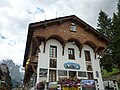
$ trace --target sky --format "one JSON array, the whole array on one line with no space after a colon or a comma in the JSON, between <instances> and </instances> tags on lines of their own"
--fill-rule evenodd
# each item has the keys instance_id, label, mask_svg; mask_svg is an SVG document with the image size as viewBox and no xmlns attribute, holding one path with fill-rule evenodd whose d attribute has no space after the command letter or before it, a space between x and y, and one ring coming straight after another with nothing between
<instances>
[{"instance_id":1,"label":"sky","mask_svg":"<svg viewBox=\"0 0 120 90\"><path fill-rule=\"evenodd\" d=\"M90 25L95 28L97 27L97 21L100 10L102 10L107 13L109 17L112 17L113 13L117 11L117 4L118 0L0 0L0 60L7 59L11 59L17 64L23 64L24 54L27 36L28 29L28 25L31 23L35 22L42 21L55 18L57 17L61 17L71 15L75 15Z\"/></svg>"}]
</instances>

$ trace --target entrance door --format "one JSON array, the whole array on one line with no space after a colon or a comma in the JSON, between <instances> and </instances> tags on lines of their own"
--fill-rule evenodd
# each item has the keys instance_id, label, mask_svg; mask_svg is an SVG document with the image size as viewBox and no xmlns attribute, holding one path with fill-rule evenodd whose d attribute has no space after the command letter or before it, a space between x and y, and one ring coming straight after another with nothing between
<instances>
[{"instance_id":1,"label":"entrance door","mask_svg":"<svg viewBox=\"0 0 120 90\"><path fill-rule=\"evenodd\" d=\"M69 71L69 76L73 78L74 77L76 77L76 71Z\"/></svg>"},{"instance_id":2,"label":"entrance door","mask_svg":"<svg viewBox=\"0 0 120 90\"><path fill-rule=\"evenodd\" d=\"M49 82L57 81L56 80L56 70L50 70L49 73Z\"/></svg>"}]
</instances>

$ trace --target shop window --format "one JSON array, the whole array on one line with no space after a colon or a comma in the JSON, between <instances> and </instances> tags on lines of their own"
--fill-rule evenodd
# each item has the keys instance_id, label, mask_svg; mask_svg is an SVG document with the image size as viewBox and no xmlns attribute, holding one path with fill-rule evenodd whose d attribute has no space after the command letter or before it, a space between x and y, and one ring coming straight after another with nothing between
<instances>
[{"instance_id":1,"label":"shop window","mask_svg":"<svg viewBox=\"0 0 120 90\"><path fill-rule=\"evenodd\" d=\"M85 55L85 60L87 61L91 61L90 54L90 52L88 51L84 51Z\"/></svg>"},{"instance_id":2,"label":"shop window","mask_svg":"<svg viewBox=\"0 0 120 90\"><path fill-rule=\"evenodd\" d=\"M74 50L75 49L69 48L68 49L68 58L71 59L75 59Z\"/></svg>"},{"instance_id":3,"label":"shop window","mask_svg":"<svg viewBox=\"0 0 120 90\"><path fill-rule=\"evenodd\" d=\"M79 71L78 74L79 77L86 77L86 72L82 71Z\"/></svg>"},{"instance_id":4,"label":"shop window","mask_svg":"<svg viewBox=\"0 0 120 90\"><path fill-rule=\"evenodd\" d=\"M58 70L58 76L67 76L67 71L65 70Z\"/></svg>"},{"instance_id":5,"label":"shop window","mask_svg":"<svg viewBox=\"0 0 120 90\"><path fill-rule=\"evenodd\" d=\"M57 68L57 60L55 59L50 59L50 68Z\"/></svg>"},{"instance_id":6,"label":"shop window","mask_svg":"<svg viewBox=\"0 0 120 90\"><path fill-rule=\"evenodd\" d=\"M57 58L57 46L50 46L50 57Z\"/></svg>"},{"instance_id":7,"label":"shop window","mask_svg":"<svg viewBox=\"0 0 120 90\"><path fill-rule=\"evenodd\" d=\"M39 76L42 77L47 77L47 70L49 69L46 69L40 68L39 72Z\"/></svg>"}]
</instances>

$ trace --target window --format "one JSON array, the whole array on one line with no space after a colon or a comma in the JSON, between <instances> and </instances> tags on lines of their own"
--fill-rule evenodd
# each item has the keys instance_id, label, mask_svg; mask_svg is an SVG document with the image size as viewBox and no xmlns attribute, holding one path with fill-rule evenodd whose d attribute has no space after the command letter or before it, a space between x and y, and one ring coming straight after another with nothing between
<instances>
[{"instance_id":1,"label":"window","mask_svg":"<svg viewBox=\"0 0 120 90\"><path fill-rule=\"evenodd\" d=\"M76 27L75 23L71 23L71 25L70 30L74 32L76 31Z\"/></svg>"},{"instance_id":2,"label":"window","mask_svg":"<svg viewBox=\"0 0 120 90\"><path fill-rule=\"evenodd\" d=\"M69 77L74 78L72 77L76 77L76 71L69 71Z\"/></svg>"},{"instance_id":3,"label":"window","mask_svg":"<svg viewBox=\"0 0 120 90\"><path fill-rule=\"evenodd\" d=\"M50 68L57 68L57 60L55 59L50 59Z\"/></svg>"},{"instance_id":4,"label":"window","mask_svg":"<svg viewBox=\"0 0 120 90\"><path fill-rule=\"evenodd\" d=\"M92 71L92 65L87 65L87 71Z\"/></svg>"},{"instance_id":5,"label":"window","mask_svg":"<svg viewBox=\"0 0 120 90\"><path fill-rule=\"evenodd\" d=\"M86 77L86 72L82 71L79 71L78 74L79 77Z\"/></svg>"},{"instance_id":6,"label":"window","mask_svg":"<svg viewBox=\"0 0 120 90\"><path fill-rule=\"evenodd\" d=\"M99 73L100 72L96 71L96 77L99 77Z\"/></svg>"},{"instance_id":7,"label":"window","mask_svg":"<svg viewBox=\"0 0 120 90\"><path fill-rule=\"evenodd\" d=\"M67 71L65 70L58 70L58 76L67 76Z\"/></svg>"},{"instance_id":8,"label":"window","mask_svg":"<svg viewBox=\"0 0 120 90\"><path fill-rule=\"evenodd\" d=\"M88 61L86 61L87 71L92 71L92 63Z\"/></svg>"},{"instance_id":9,"label":"window","mask_svg":"<svg viewBox=\"0 0 120 90\"><path fill-rule=\"evenodd\" d=\"M50 57L57 58L57 47L55 46L50 46Z\"/></svg>"},{"instance_id":10,"label":"window","mask_svg":"<svg viewBox=\"0 0 120 90\"><path fill-rule=\"evenodd\" d=\"M50 70L49 73L49 82L53 82L56 81L56 70Z\"/></svg>"},{"instance_id":11,"label":"window","mask_svg":"<svg viewBox=\"0 0 120 90\"><path fill-rule=\"evenodd\" d=\"M84 51L85 53L85 60L87 61L91 61L90 54L90 52L88 51Z\"/></svg>"},{"instance_id":12,"label":"window","mask_svg":"<svg viewBox=\"0 0 120 90\"><path fill-rule=\"evenodd\" d=\"M33 87L36 83L37 74L35 73L33 73L30 80L30 86L32 86Z\"/></svg>"},{"instance_id":13,"label":"window","mask_svg":"<svg viewBox=\"0 0 120 90\"><path fill-rule=\"evenodd\" d=\"M68 55L69 59L75 59L74 50L75 49L69 48L68 49Z\"/></svg>"},{"instance_id":14,"label":"window","mask_svg":"<svg viewBox=\"0 0 120 90\"><path fill-rule=\"evenodd\" d=\"M42 77L47 77L47 69L44 69L40 68L39 72L39 76Z\"/></svg>"},{"instance_id":15,"label":"window","mask_svg":"<svg viewBox=\"0 0 120 90\"><path fill-rule=\"evenodd\" d=\"M88 79L93 79L93 73L92 72L88 72Z\"/></svg>"}]
</instances>

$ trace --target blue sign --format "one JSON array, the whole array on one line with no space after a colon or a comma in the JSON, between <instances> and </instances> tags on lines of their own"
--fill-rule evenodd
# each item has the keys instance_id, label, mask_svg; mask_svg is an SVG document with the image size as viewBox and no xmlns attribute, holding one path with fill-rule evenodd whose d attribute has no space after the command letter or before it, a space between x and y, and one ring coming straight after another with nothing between
<instances>
[{"instance_id":1,"label":"blue sign","mask_svg":"<svg viewBox=\"0 0 120 90\"><path fill-rule=\"evenodd\" d=\"M82 86L82 90L96 90L95 84L95 80L91 80L87 79L85 80L84 78L82 81L81 79Z\"/></svg>"},{"instance_id":2,"label":"blue sign","mask_svg":"<svg viewBox=\"0 0 120 90\"><path fill-rule=\"evenodd\" d=\"M80 69L80 65L76 63L72 62L66 62L65 64L64 62L64 67L67 69Z\"/></svg>"},{"instance_id":3,"label":"blue sign","mask_svg":"<svg viewBox=\"0 0 120 90\"><path fill-rule=\"evenodd\" d=\"M49 82L49 89L57 89L58 87L58 82Z\"/></svg>"}]
</instances>

